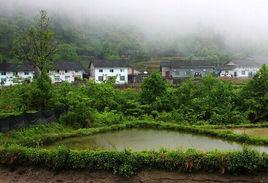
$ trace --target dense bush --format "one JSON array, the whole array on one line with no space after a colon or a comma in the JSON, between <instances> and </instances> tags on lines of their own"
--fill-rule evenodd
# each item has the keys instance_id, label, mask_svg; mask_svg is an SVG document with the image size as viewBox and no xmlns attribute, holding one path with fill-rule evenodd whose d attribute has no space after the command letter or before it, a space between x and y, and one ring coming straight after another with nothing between
<instances>
[{"instance_id":1,"label":"dense bush","mask_svg":"<svg viewBox=\"0 0 268 183\"><path fill-rule=\"evenodd\" d=\"M73 151L61 146L57 149L53 150L48 150L36 148L26 148L19 146L10 146L5 148L0 148L0 156L1 164L14 165L29 165L48 168L56 170L77 169L102 170L107 170L123 176L131 176L141 169L154 169L175 170L181 172L211 171L225 173L242 173L263 172L267 172L267 163L267 155L265 154L261 155L255 151L246 149L239 152L216 152L216 151L204 153L192 149L185 151L169 151L163 150L159 152L152 151L144 152L134 152L124 151L120 152L94 151Z\"/></svg>"},{"instance_id":2,"label":"dense bush","mask_svg":"<svg viewBox=\"0 0 268 183\"><path fill-rule=\"evenodd\" d=\"M159 97L163 96L166 92L167 84L163 77L162 77L160 73L156 72L154 73L152 73L149 77L145 79L141 86L142 91L141 92L141 102L144 104L155 102L156 98Z\"/></svg>"},{"instance_id":3,"label":"dense bush","mask_svg":"<svg viewBox=\"0 0 268 183\"><path fill-rule=\"evenodd\" d=\"M97 114L99 124L115 124L123 120L117 118L133 118L142 119L153 118L157 120L170 121L181 123L197 124L200 120L212 124L220 124L224 125L231 124L239 124L248 123L249 120L254 122L267 120L267 106L268 102L267 85L267 66L264 66L260 71L248 84L239 86L242 89L237 89L234 84L228 81L223 81L211 76L197 79L191 78L177 86L169 86L163 79L159 73L154 73L145 80L141 87L141 91L138 89L120 89L116 87L112 81L100 84L89 81L81 82L75 85L64 83L53 85L43 82L42 86L37 86L37 80L30 84L26 83L3 89L0 90L0 113L19 113L31 110L38 110L41 108L52 109L64 113L61 119L66 124L78 127L87 127L92 126ZM39 88L48 88L48 92L42 93Z\"/></svg>"},{"instance_id":4,"label":"dense bush","mask_svg":"<svg viewBox=\"0 0 268 183\"><path fill-rule=\"evenodd\" d=\"M249 117L249 119L253 121L268 120L268 65L263 65L259 72L254 76L253 80L249 81L246 85L242 90L240 94L241 107L241 111L245 112Z\"/></svg>"},{"instance_id":5,"label":"dense bush","mask_svg":"<svg viewBox=\"0 0 268 183\"><path fill-rule=\"evenodd\" d=\"M99 113L100 112L96 112L95 115L95 126L108 126L116 124L119 124L126 120L126 118L122 113L115 111L106 111Z\"/></svg>"}]
</instances>

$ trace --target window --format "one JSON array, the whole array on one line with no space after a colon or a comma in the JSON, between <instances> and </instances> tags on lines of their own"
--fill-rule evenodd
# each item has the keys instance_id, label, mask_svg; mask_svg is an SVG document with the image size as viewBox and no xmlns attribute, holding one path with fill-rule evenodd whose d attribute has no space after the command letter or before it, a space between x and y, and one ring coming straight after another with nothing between
<instances>
[{"instance_id":1,"label":"window","mask_svg":"<svg viewBox=\"0 0 268 183\"><path fill-rule=\"evenodd\" d=\"M99 69L99 72L102 73L103 71L103 69Z\"/></svg>"},{"instance_id":2,"label":"window","mask_svg":"<svg viewBox=\"0 0 268 183\"><path fill-rule=\"evenodd\" d=\"M245 71L241 71L241 74L244 75L245 75Z\"/></svg>"},{"instance_id":3,"label":"window","mask_svg":"<svg viewBox=\"0 0 268 183\"><path fill-rule=\"evenodd\" d=\"M65 70L65 73L68 73L68 70Z\"/></svg>"},{"instance_id":4,"label":"window","mask_svg":"<svg viewBox=\"0 0 268 183\"><path fill-rule=\"evenodd\" d=\"M176 70L175 73L176 76L179 76L180 75L180 71L178 70Z\"/></svg>"},{"instance_id":5,"label":"window","mask_svg":"<svg viewBox=\"0 0 268 183\"><path fill-rule=\"evenodd\" d=\"M124 69L120 69L120 72L124 72Z\"/></svg>"},{"instance_id":6,"label":"window","mask_svg":"<svg viewBox=\"0 0 268 183\"><path fill-rule=\"evenodd\" d=\"M114 70L112 69L110 69L110 72L114 72Z\"/></svg>"},{"instance_id":7,"label":"window","mask_svg":"<svg viewBox=\"0 0 268 183\"><path fill-rule=\"evenodd\" d=\"M125 81L125 76L120 76L120 81Z\"/></svg>"},{"instance_id":8,"label":"window","mask_svg":"<svg viewBox=\"0 0 268 183\"><path fill-rule=\"evenodd\" d=\"M55 72L59 73L61 71L58 70Z\"/></svg>"},{"instance_id":9,"label":"window","mask_svg":"<svg viewBox=\"0 0 268 183\"><path fill-rule=\"evenodd\" d=\"M29 75L29 72L24 72L24 75Z\"/></svg>"},{"instance_id":10,"label":"window","mask_svg":"<svg viewBox=\"0 0 268 183\"><path fill-rule=\"evenodd\" d=\"M6 75L6 72L2 72L1 75Z\"/></svg>"},{"instance_id":11,"label":"window","mask_svg":"<svg viewBox=\"0 0 268 183\"><path fill-rule=\"evenodd\" d=\"M1 85L5 84L6 80L6 78L1 78Z\"/></svg>"},{"instance_id":12,"label":"window","mask_svg":"<svg viewBox=\"0 0 268 183\"><path fill-rule=\"evenodd\" d=\"M55 76L54 78L56 82L59 82L60 80L60 76Z\"/></svg>"},{"instance_id":13,"label":"window","mask_svg":"<svg viewBox=\"0 0 268 183\"><path fill-rule=\"evenodd\" d=\"M16 76L18 75L18 72L13 72L13 75Z\"/></svg>"},{"instance_id":14,"label":"window","mask_svg":"<svg viewBox=\"0 0 268 183\"><path fill-rule=\"evenodd\" d=\"M103 76L98 76L98 81L103 81Z\"/></svg>"}]
</instances>

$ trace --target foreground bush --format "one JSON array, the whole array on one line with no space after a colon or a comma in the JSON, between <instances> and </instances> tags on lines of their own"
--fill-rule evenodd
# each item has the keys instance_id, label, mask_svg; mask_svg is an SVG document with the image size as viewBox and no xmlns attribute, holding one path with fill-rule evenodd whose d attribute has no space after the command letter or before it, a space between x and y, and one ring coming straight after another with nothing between
<instances>
[{"instance_id":1,"label":"foreground bush","mask_svg":"<svg viewBox=\"0 0 268 183\"><path fill-rule=\"evenodd\" d=\"M262 155L250 149L244 149L243 151L235 152L225 152L225 153L214 151L205 153L190 149L186 151L169 151L163 150L159 152L152 151L136 152L124 151L120 152L106 151L74 151L61 146L55 150L51 150L31 148L27 148L19 146L12 146L5 148L0 148L0 156L1 164L8 165L20 165L35 166L57 170L75 169L106 170L124 176L130 176L142 169L161 169L182 172L210 171L225 173L250 173L259 171L263 172L267 172L267 154Z\"/></svg>"}]
</instances>

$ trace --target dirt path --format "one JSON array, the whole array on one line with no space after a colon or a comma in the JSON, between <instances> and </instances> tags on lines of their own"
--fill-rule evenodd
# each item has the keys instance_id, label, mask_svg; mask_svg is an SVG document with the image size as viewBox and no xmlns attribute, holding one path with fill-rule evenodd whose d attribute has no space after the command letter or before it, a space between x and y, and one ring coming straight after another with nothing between
<instances>
[{"instance_id":1,"label":"dirt path","mask_svg":"<svg viewBox=\"0 0 268 183\"><path fill-rule=\"evenodd\" d=\"M213 174L206 173L190 174L185 174L173 172L157 171L159 170L143 171L137 175L130 178L123 178L112 174L107 172L99 171L95 172L83 171L64 171L56 173L46 170L20 167L12 170L10 168L0 167L0 182L7 183L59 183L67 182L70 183L85 183L83 182L90 183L173 183L177 182L190 183L195 183L199 182L206 183L212 183L216 182L220 183L224 182L251 182L268 183L268 174L260 174L253 176L236 176Z\"/></svg>"}]
</instances>

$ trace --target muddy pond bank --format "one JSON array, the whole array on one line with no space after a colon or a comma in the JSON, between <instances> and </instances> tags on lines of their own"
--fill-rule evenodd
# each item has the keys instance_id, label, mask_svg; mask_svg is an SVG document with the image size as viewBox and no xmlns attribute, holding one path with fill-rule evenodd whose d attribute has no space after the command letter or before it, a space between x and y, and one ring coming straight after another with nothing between
<instances>
[{"instance_id":1,"label":"muddy pond bank","mask_svg":"<svg viewBox=\"0 0 268 183\"><path fill-rule=\"evenodd\" d=\"M188 174L184 173L170 172L155 170L150 170L142 171L136 175L129 178L124 178L113 174L108 172L100 171L96 171L92 172L84 170L82 171L77 170L67 171L61 171L57 173L43 169L22 167L10 168L4 167L0 167L0 182L3 183L53 183L60 182L65 183L70 183L74 182L79 183L175 183L179 182L188 183L196 183L200 182L205 183L220 182L218 183L236 182L261 183L268 182L268 174L263 173L254 175L243 176L239 175L235 176L231 175L223 175L215 173L198 173Z\"/></svg>"}]
</instances>

